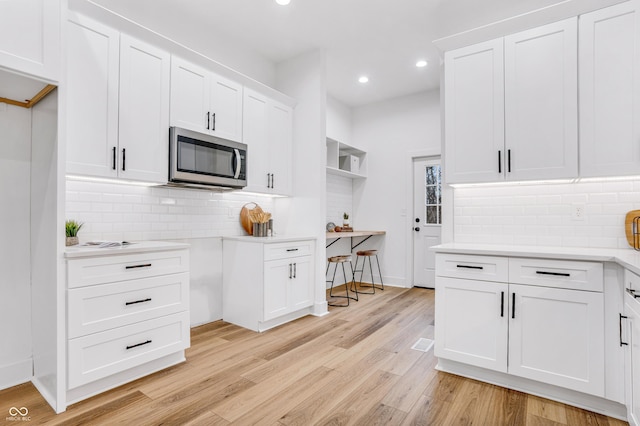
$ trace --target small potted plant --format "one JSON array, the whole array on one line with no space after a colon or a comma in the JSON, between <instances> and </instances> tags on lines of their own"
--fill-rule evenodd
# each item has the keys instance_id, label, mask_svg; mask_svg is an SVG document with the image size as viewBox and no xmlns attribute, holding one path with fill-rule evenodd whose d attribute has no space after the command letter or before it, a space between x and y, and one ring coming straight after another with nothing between
<instances>
[{"instance_id":1,"label":"small potted plant","mask_svg":"<svg viewBox=\"0 0 640 426\"><path fill-rule=\"evenodd\" d=\"M78 222L74 220L68 220L65 222L66 234L66 246L70 246L77 245L79 242L77 235L83 225L83 223Z\"/></svg>"},{"instance_id":2,"label":"small potted plant","mask_svg":"<svg viewBox=\"0 0 640 426\"><path fill-rule=\"evenodd\" d=\"M343 214L343 226L348 227L349 225L349 214L345 212Z\"/></svg>"}]
</instances>

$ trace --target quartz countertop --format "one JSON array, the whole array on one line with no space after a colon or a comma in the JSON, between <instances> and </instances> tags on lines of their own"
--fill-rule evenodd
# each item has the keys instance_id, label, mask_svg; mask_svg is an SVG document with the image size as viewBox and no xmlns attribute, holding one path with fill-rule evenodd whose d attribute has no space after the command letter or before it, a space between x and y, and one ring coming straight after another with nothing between
<instances>
[{"instance_id":1,"label":"quartz countertop","mask_svg":"<svg viewBox=\"0 0 640 426\"><path fill-rule=\"evenodd\" d=\"M568 247L524 246L516 245L500 245L478 244L456 243L449 243L431 247L431 249L438 253L472 254L494 256L527 257L566 260L575 260L605 262L614 262L640 275L640 251L636 251L632 248L624 249L590 248Z\"/></svg>"},{"instance_id":2,"label":"quartz countertop","mask_svg":"<svg viewBox=\"0 0 640 426\"><path fill-rule=\"evenodd\" d=\"M183 243L160 241L142 241L140 242L132 242L125 245L113 247L105 247L101 248L94 245L79 245L66 247L64 256L68 259L97 256L114 255L121 255L145 252L156 251L177 250L189 248L189 244Z\"/></svg>"},{"instance_id":3,"label":"quartz countertop","mask_svg":"<svg viewBox=\"0 0 640 426\"><path fill-rule=\"evenodd\" d=\"M272 243L289 242L305 240L315 240L318 238L314 236L293 236L279 235L268 237L257 237L251 236L245 235L247 236L227 236L223 237L223 240L231 240L247 242L262 243Z\"/></svg>"}]
</instances>

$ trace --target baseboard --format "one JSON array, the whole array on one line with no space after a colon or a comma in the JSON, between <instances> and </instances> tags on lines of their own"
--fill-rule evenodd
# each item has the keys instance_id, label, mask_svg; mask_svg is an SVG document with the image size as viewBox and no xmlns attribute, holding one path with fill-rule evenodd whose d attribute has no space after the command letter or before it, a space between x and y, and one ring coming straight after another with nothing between
<instances>
[{"instance_id":1,"label":"baseboard","mask_svg":"<svg viewBox=\"0 0 640 426\"><path fill-rule=\"evenodd\" d=\"M61 406L67 407L63 404L59 404L59 402L51 392L47 385L42 379L37 377L32 377L31 381L34 386L45 400L57 414L58 414L64 411L64 409L59 410L58 407Z\"/></svg>"},{"instance_id":2,"label":"baseboard","mask_svg":"<svg viewBox=\"0 0 640 426\"><path fill-rule=\"evenodd\" d=\"M32 357L12 364L0 366L0 390L8 388L31 381L33 366Z\"/></svg>"},{"instance_id":3,"label":"baseboard","mask_svg":"<svg viewBox=\"0 0 640 426\"><path fill-rule=\"evenodd\" d=\"M328 307L328 305L326 301L322 301L324 302L316 302L314 305L311 315L319 317L321 317L329 314Z\"/></svg>"}]
</instances>

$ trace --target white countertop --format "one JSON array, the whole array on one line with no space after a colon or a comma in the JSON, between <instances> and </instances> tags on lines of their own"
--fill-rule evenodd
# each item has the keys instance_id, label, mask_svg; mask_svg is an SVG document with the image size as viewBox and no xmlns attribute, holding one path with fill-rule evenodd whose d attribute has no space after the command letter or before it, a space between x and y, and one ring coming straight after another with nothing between
<instances>
[{"instance_id":1,"label":"white countertop","mask_svg":"<svg viewBox=\"0 0 640 426\"><path fill-rule=\"evenodd\" d=\"M430 247L438 253L477 254L493 256L511 256L553 259L574 260L605 262L614 262L640 275L640 251L636 251L630 247L625 249L584 248L574 247L553 247L531 246L452 243Z\"/></svg>"},{"instance_id":2,"label":"white countertop","mask_svg":"<svg viewBox=\"0 0 640 426\"><path fill-rule=\"evenodd\" d=\"M100 248L96 246L87 246L79 245L66 247L64 256L68 259L73 258L78 258L95 256L114 255L120 255L154 251L176 250L190 248L189 244L183 243L160 241L142 241L140 242L132 242L124 246Z\"/></svg>"},{"instance_id":3,"label":"white countertop","mask_svg":"<svg viewBox=\"0 0 640 426\"><path fill-rule=\"evenodd\" d=\"M248 236L227 236L223 237L223 240L231 240L247 242L260 243L266 244L271 243L288 242L306 240L314 240L318 239L314 236L284 236L278 235L270 237L255 237L246 235Z\"/></svg>"}]
</instances>

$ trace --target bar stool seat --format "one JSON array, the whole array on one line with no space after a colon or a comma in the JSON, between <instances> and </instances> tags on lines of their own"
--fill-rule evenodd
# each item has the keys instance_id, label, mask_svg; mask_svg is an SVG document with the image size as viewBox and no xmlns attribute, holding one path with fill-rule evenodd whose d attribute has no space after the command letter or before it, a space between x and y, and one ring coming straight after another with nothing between
<instances>
[{"instance_id":1,"label":"bar stool seat","mask_svg":"<svg viewBox=\"0 0 640 426\"><path fill-rule=\"evenodd\" d=\"M384 285L379 262L378 255L378 251L374 249L370 250L361 250L356 252L356 260L354 268L354 280L353 285L356 286L355 279L355 273L359 272L361 273L359 283L360 283L360 287L371 288L371 292L366 292L360 291L361 294L375 294L375 290L378 289L384 292ZM372 282L371 285L363 285L362 282L363 275L367 259L368 259ZM380 280L380 286L376 286L375 281L372 265L371 257L375 257L378 272ZM364 259L361 268L362 269L358 269L358 263L361 257Z\"/></svg>"},{"instance_id":2,"label":"bar stool seat","mask_svg":"<svg viewBox=\"0 0 640 426\"><path fill-rule=\"evenodd\" d=\"M342 298L346 299L346 304L339 304L328 302L328 306L341 307L345 307L349 306L350 300L358 301L358 292L356 287L355 292L355 297L349 295L349 283L347 279L344 263L349 262L352 277L351 284L355 284L353 279L354 275L353 267L351 263L352 258L351 255L339 255L330 257L328 259L327 269L325 275L328 275L330 264L335 264L333 275L331 280L326 280L327 283L331 281L331 285L329 294L330 298ZM343 274L344 278L346 295L333 295L332 293L336 274L339 264L342 265Z\"/></svg>"}]
</instances>

